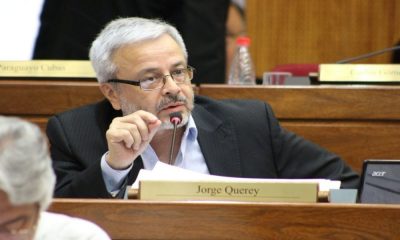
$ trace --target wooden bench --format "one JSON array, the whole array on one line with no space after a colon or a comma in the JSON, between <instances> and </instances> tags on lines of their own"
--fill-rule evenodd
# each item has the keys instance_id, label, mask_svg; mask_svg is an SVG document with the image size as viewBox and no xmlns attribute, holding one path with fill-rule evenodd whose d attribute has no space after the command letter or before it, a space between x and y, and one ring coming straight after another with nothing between
<instances>
[{"instance_id":1,"label":"wooden bench","mask_svg":"<svg viewBox=\"0 0 400 240\"><path fill-rule=\"evenodd\" d=\"M400 86L378 86L374 85L366 86L336 86L332 85L320 86L244 86L210 85L200 85L196 90L199 94L219 99L232 98L258 99L270 103L277 117L284 127L338 154L350 164L356 170L360 172L363 160L372 158L379 159L400 159ZM48 117L60 112L83 105L101 100L103 97L95 81L29 80L0 80L0 114L20 116L38 124L45 129Z\"/></svg>"},{"instance_id":2,"label":"wooden bench","mask_svg":"<svg viewBox=\"0 0 400 240\"><path fill-rule=\"evenodd\" d=\"M218 202L161 202L130 200L93 200L71 199L55 199L49 211L80 217L95 222L105 230L115 240L148 239L218 239L331 239L397 239L400 235L400 205L336 204L325 203L307 204L272 203Z\"/></svg>"}]
</instances>

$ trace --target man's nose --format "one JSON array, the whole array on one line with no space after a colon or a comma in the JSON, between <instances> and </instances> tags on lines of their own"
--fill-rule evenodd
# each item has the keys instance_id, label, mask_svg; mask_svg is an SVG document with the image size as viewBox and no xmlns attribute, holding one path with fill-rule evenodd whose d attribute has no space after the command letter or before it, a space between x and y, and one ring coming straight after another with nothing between
<instances>
[{"instance_id":1,"label":"man's nose","mask_svg":"<svg viewBox=\"0 0 400 240\"><path fill-rule=\"evenodd\" d=\"M180 92L181 90L180 86L176 83L172 76L168 75L166 75L164 80L165 82L162 90L164 95L174 95Z\"/></svg>"}]
</instances>

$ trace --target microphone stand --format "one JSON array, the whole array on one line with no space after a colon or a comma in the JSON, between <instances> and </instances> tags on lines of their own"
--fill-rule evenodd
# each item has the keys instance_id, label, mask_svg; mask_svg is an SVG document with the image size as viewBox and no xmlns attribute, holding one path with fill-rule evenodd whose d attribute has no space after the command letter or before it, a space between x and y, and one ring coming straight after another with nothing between
<instances>
[{"instance_id":1,"label":"microphone stand","mask_svg":"<svg viewBox=\"0 0 400 240\"><path fill-rule=\"evenodd\" d=\"M177 123L178 122L174 121L174 126L173 133L172 142L170 147L170 151L169 164L170 165L172 164L173 154L174 147L175 143L176 133L177 127Z\"/></svg>"},{"instance_id":2,"label":"microphone stand","mask_svg":"<svg viewBox=\"0 0 400 240\"><path fill-rule=\"evenodd\" d=\"M356 61L361 60L368 58L385 53L386 52L399 50L400 48L400 46L395 46L393 47L387 48L373 52L365 54L355 57L342 60L335 62L339 64L345 63L348 63Z\"/></svg>"}]
</instances>

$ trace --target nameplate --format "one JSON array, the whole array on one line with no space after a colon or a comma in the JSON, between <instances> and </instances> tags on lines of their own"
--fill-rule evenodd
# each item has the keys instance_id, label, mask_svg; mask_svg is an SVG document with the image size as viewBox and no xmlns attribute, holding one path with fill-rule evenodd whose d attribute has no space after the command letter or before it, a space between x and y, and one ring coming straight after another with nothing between
<instances>
[{"instance_id":1,"label":"nameplate","mask_svg":"<svg viewBox=\"0 0 400 240\"><path fill-rule=\"evenodd\" d=\"M169 201L180 200L233 201L269 202L282 202L313 203L317 202L318 194L318 182L279 182L279 180L272 182L260 182L256 181L240 182L229 182L216 180L212 181L200 181L152 180L141 180L139 184L139 199L144 200L152 200Z\"/></svg>"},{"instance_id":2,"label":"nameplate","mask_svg":"<svg viewBox=\"0 0 400 240\"><path fill-rule=\"evenodd\" d=\"M396 64L321 64L319 67L319 82L341 82L378 83L400 83L400 65Z\"/></svg>"},{"instance_id":3,"label":"nameplate","mask_svg":"<svg viewBox=\"0 0 400 240\"><path fill-rule=\"evenodd\" d=\"M81 60L33 60L29 61L0 61L0 77L13 77L11 78L20 77L33 77L31 78L41 77L48 78L46 77L61 78L96 78L95 73L89 61Z\"/></svg>"}]
</instances>

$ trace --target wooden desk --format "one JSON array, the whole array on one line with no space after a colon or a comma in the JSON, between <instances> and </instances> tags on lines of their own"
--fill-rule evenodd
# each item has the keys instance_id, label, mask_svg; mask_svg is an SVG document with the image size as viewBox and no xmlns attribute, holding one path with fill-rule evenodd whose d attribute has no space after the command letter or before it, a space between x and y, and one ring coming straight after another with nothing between
<instances>
[{"instance_id":1,"label":"wooden desk","mask_svg":"<svg viewBox=\"0 0 400 240\"><path fill-rule=\"evenodd\" d=\"M90 220L96 223L108 232L113 239L125 240L132 239L251 239L367 239L397 239L400 235L400 205L331 204L327 203L307 204L266 203L216 202L155 202L128 200L75 200L56 199L51 206L50 211L76 216Z\"/></svg>"},{"instance_id":2,"label":"wooden desk","mask_svg":"<svg viewBox=\"0 0 400 240\"><path fill-rule=\"evenodd\" d=\"M252 86L248 87L223 85L208 85L200 85L199 94L219 99L236 98L261 100L269 103L273 109L282 126L338 154L344 159L356 170L360 172L363 160L368 159L400 159L400 86L352 85L290 86Z\"/></svg>"},{"instance_id":3,"label":"wooden desk","mask_svg":"<svg viewBox=\"0 0 400 240\"><path fill-rule=\"evenodd\" d=\"M45 129L48 117L60 112L80 106L102 100L103 96L99 89L97 81L83 81L43 80L0 80L0 114L18 116L25 118L39 125L43 129Z\"/></svg>"}]
</instances>

